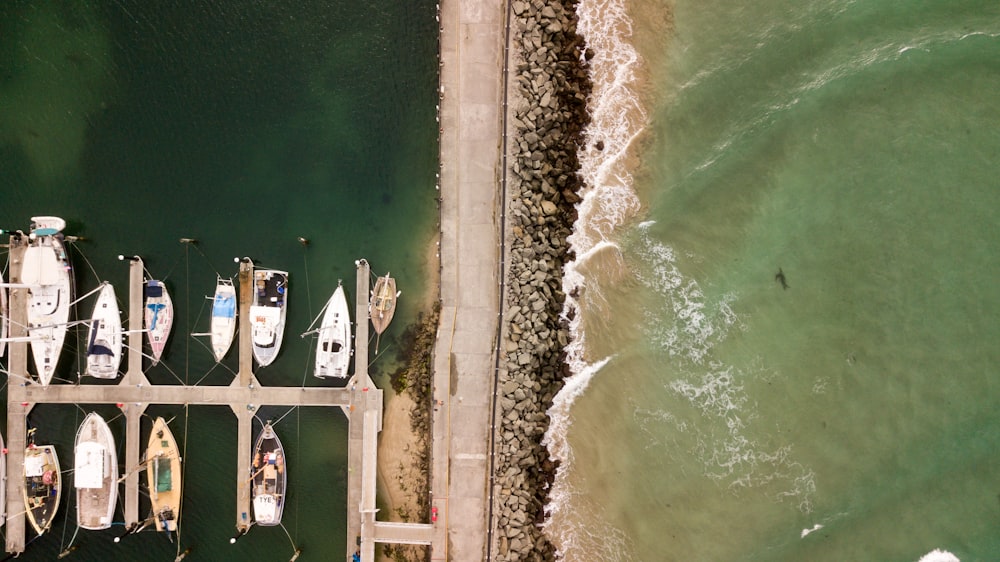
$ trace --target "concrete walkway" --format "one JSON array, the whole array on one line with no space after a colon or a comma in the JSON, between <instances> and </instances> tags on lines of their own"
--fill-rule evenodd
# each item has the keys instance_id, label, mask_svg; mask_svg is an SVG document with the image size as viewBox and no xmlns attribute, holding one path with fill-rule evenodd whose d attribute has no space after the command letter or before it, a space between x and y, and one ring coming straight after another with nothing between
<instances>
[{"instance_id":1,"label":"concrete walkway","mask_svg":"<svg viewBox=\"0 0 1000 562\"><path fill-rule=\"evenodd\" d=\"M498 275L499 239L496 211L500 203L499 175L502 104L502 66L505 2L479 0L444 0L441 4L441 183L441 320L435 348L434 371L434 399L439 401L433 414L432 475L432 505L439 515L434 525L433 560L484 560L486 551L488 478L490 468L488 443L495 363L494 353L498 310Z\"/></svg>"}]
</instances>

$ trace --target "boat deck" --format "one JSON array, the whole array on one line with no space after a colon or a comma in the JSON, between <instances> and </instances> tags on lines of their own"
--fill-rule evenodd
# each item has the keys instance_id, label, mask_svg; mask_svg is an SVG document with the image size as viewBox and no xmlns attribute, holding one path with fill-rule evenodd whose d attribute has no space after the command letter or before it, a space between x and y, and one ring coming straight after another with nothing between
<instances>
[{"instance_id":1,"label":"boat deck","mask_svg":"<svg viewBox=\"0 0 1000 562\"><path fill-rule=\"evenodd\" d=\"M109 496L109 492L103 488L91 488L87 489L78 489L77 500L77 508L79 515L80 526L86 528L98 528L104 525L102 518L106 516Z\"/></svg>"},{"instance_id":2,"label":"boat deck","mask_svg":"<svg viewBox=\"0 0 1000 562\"><path fill-rule=\"evenodd\" d=\"M283 273L272 270L260 270L255 273L255 284L256 290L254 304L257 306L280 307L284 306L287 283L287 275ZM264 273L270 271L270 275L263 278L258 278L258 274Z\"/></svg>"},{"instance_id":3,"label":"boat deck","mask_svg":"<svg viewBox=\"0 0 1000 562\"><path fill-rule=\"evenodd\" d=\"M377 439L382 426L383 390L376 388L368 373L368 325L369 265L361 259L357 266L356 314L357 322L356 353L356 372L346 388L262 387L253 373L249 308L254 296L251 263L241 263L239 275L239 370L233 382L227 386L151 385L142 370L143 262L137 257L130 262L128 360L126 373L118 385L40 385L33 383L27 369L27 343L11 343L8 351L11 379L24 382L8 386L7 418L8 436L8 465L15 475L23 464L26 439L26 417L36 403L63 403L122 404L126 425L124 467L136 467L140 461L140 418L149 404L228 405L236 416L238 429L234 479L236 484L235 529L246 532L252 520L250 508L252 482L246 478L250 471L252 417L258 406L265 405L340 407L349 418L347 560L351 558L360 539L362 560L374 560L374 542L430 544L430 525L377 523L374 509ZM25 551L24 480L10 477L7 482L6 552L17 554ZM124 480L124 513L126 526L139 522L139 471L131 471ZM27 289L13 289L10 293L11 337L23 336L27 305ZM10 238L10 281L20 282L25 242Z\"/></svg>"}]
</instances>

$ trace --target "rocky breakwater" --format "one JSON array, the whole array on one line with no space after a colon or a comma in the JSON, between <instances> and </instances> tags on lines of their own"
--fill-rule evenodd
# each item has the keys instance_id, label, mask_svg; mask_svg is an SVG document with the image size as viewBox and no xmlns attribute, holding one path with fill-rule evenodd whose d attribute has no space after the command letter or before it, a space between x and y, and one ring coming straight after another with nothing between
<instances>
[{"instance_id":1,"label":"rocky breakwater","mask_svg":"<svg viewBox=\"0 0 1000 562\"><path fill-rule=\"evenodd\" d=\"M547 494L556 469L541 441L549 422L546 414L567 373L563 351L569 337L566 322L560 318L566 294L562 294L562 267L570 257L567 239L576 216L579 186L577 151L582 145L582 130L588 121L586 103L591 87L585 65L587 54L582 40L576 33L576 1L554 2L515 0L512 4L508 145L509 158L506 232L509 262L498 387L494 475L494 541L492 547L498 561L523 560L554 560L555 550L541 532Z\"/></svg>"}]
</instances>

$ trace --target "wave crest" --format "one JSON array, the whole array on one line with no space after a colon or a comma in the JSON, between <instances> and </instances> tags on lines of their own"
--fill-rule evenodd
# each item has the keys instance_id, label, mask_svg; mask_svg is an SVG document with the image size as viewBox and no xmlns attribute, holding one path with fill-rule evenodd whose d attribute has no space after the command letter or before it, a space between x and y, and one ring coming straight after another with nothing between
<instances>
[{"instance_id":1,"label":"wave crest","mask_svg":"<svg viewBox=\"0 0 1000 562\"><path fill-rule=\"evenodd\" d=\"M577 299L588 278L580 268L592 255L608 246L615 246L613 238L619 228L634 217L641 207L629 168L633 143L646 126L647 116L636 93L636 71L640 62L639 55L629 42L632 31L624 0L582 0L577 7L577 30L593 54L588 66L593 88L588 104L591 120L584 133L585 149L578 152L583 187L577 209L578 217L567 241L577 258L564 266L563 289L567 296L562 315L568 320L571 340L566 347L567 362L571 372L548 412L550 424L543 441L551 457L560 462L546 510L549 515L545 527L560 556L568 552L592 552L595 545L614 559L628 559L622 531L603 525L598 528L580 524L580 516L573 517L568 507L573 500L573 510L580 510L567 477L573 453L566 439L571 422L570 409L610 357L590 364L585 359L585 342L580 305ZM594 299L600 298L599 288L591 287ZM599 521L600 514L594 513L586 521Z\"/></svg>"}]
</instances>

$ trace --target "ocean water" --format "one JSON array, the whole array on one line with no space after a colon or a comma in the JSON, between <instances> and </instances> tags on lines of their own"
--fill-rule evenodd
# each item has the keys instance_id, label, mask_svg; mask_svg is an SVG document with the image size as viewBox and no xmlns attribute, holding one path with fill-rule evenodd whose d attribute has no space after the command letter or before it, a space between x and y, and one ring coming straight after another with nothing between
<instances>
[{"instance_id":1,"label":"ocean water","mask_svg":"<svg viewBox=\"0 0 1000 562\"><path fill-rule=\"evenodd\" d=\"M68 220L66 233L84 238L72 247L78 295L84 295L105 279L115 285L121 304L126 303L128 269L116 255L140 254L151 277L164 279L176 305L175 326L162 364L146 372L152 382L229 385L238 363L234 351L217 367L205 340L187 334L207 331L215 276L236 277L236 256L252 256L259 265L290 271L288 327L281 354L272 366L256 371L261 383L288 386L334 384L312 378L313 341L299 338L342 278L352 298L356 258L367 257L375 273L393 272L403 292L398 315L370 369L378 381L392 367L402 330L417 317L419 297L428 289L427 255L437 226L437 26L433 1L365 3L314 1L272 4L210 0L181 4L115 0L71 3L3 2L0 11L0 228L27 230L32 215L58 215ZM153 532L112 544L120 529L75 534L74 503L66 494L52 532L28 546L24 559L51 559L71 543L80 546L73 559L173 559L175 552L192 546L195 559L288 559L297 545L304 560L334 560L346 550L347 422L340 410L263 408L257 417L274 420L289 457L289 494L282 528L256 528L232 547L236 424L227 407L149 407L148 415L167 417L185 455L185 488L180 547ZM39 406L28 417L41 442L55 442L64 467L71 467L73 437L87 410L103 412L123 449L124 421L113 406ZM83 367L82 333L68 337L57 378L74 383ZM78 304L79 316L88 316L94 296ZM196 246L178 243L183 236L198 239Z\"/></svg>"},{"instance_id":2,"label":"ocean water","mask_svg":"<svg viewBox=\"0 0 1000 562\"><path fill-rule=\"evenodd\" d=\"M995 560L1000 554L1000 473L995 456L1000 447L1000 254L1000 188L1000 5L990 2L789 1L582 0L580 30L594 49L595 113L582 163L589 189L572 240L578 259L566 269L567 290L579 286L570 359L575 375L556 399L546 445L562 463L552 494L547 532L566 560L844 561Z\"/></svg>"}]
</instances>

